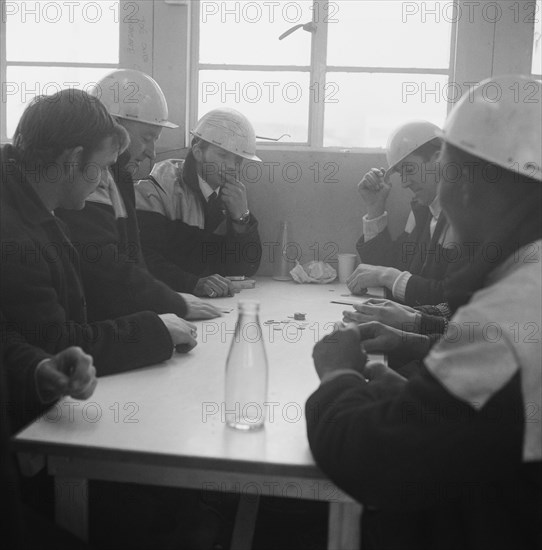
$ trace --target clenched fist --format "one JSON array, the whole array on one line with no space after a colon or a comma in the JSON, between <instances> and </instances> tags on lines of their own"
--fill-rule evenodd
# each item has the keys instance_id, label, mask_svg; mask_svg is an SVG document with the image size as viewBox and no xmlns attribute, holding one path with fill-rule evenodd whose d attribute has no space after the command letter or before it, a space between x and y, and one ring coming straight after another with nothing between
<instances>
[{"instance_id":1,"label":"clenched fist","mask_svg":"<svg viewBox=\"0 0 542 550\"><path fill-rule=\"evenodd\" d=\"M383 168L379 169L374 168L367 172L358 185L358 191L367 207L367 213L368 219L376 218L382 215L385 211L385 206L391 187L387 182L385 176L385 171Z\"/></svg>"}]
</instances>

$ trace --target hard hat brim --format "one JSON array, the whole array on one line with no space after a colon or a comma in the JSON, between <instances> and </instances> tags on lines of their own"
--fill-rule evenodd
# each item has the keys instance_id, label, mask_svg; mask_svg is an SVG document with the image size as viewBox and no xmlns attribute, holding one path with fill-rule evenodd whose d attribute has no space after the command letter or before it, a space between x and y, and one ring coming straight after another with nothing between
<instances>
[{"instance_id":1,"label":"hard hat brim","mask_svg":"<svg viewBox=\"0 0 542 550\"><path fill-rule=\"evenodd\" d=\"M405 159L414 154L421 148L428 143L432 141L437 138L443 139L442 136L443 132L439 129L435 131L435 136L422 143L412 151L402 157L386 170L384 177L386 179L390 177L394 173L399 171L398 166L405 161Z\"/></svg>"},{"instance_id":2,"label":"hard hat brim","mask_svg":"<svg viewBox=\"0 0 542 550\"><path fill-rule=\"evenodd\" d=\"M396 162L390 167L385 171L384 178L386 180L395 173L399 172L398 166L403 162L404 162L407 157L416 152L419 148L418 148L404 156Z\"/></svg>"},{"instance_id":3,"label":"hard hat brim","mask_svg":"<svg viewBox=\"0 0 542 550\"><path fill-rule=\"evenodd\" d=\"M533 166L537 166L539 168L534 172L528 170L518 162L511 161L508 165L503 164L502 159L499 159L497 156L491 155L486 152L478 150L469 143L463 142L461 140L450 138L450 136L446 134L444 130L441 130L439 136L442 140L444 142L471 155L513 173L516 162L518 166L516 169L519 173L525 176L538 181L542 181L542 171L537 163L532 163Z\"/></svg>"},{"instance_id":4,"label":"hard hat brim","mask_svg":"<svg viewBox=\"0 0 542 550\"><path fill-rule=\"evenodd\" d=\"M155 126L166 127L164 128L174 129L179 128L179 125L173 123L168 121L160 122L144 120L133 117L125 116L116 114L112 114L111 116L125 120L128 120L150 125Z\"/></svg>"},{"instance_id":5,"label":"hard hat brim","mask_svg":"<svg viewBox=\"0 0 542 550\"><path fill-rule=\"evenodd\" d=\"M166 121L162 123L158 123L157 125L167 128L174 129L179 128L179 125L168 121Z\"/></svg>"},{"instance_id":6,"label":"hard hat brim","mask_svg":"<svg viewBox=\"0 0 542 550\"><path fill-rule=\"evenodd\" d=\"M264 162L258 156L254 155L248 155L242 154L238 156L240 156L245 159L248 160L250 160L258 162Z\"/></svg>"},{"instance_id":7,"label":"hard hat brim","mask_svg":"<svg viewBox=\"0 0 542 550\"><path fill-rule=\"evenodd\" d=\"M246 153L235 152L225 148L204 138L197 134L193 129L188 132L194 137L200 140L220 148L238 156L247 160L250 160L258 162L264 162L257 155L253 155Z\"/></svg>"}]
</instances>

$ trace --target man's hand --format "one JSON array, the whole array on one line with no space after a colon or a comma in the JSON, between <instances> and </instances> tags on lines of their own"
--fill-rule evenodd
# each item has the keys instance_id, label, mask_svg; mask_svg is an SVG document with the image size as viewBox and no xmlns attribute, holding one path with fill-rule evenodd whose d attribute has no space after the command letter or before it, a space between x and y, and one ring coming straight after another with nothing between
<instances>
[{"instance_id":1,"label":"man's hand","mask_svg":"<svg viewBox=\"0 0 542 550\"><path fill-rule=\"evenodd\" d=\"M197 296L213 298L229 296L233 296L236 291L233 286L230 280L217 274L216 274L199 279L194 289L193 293Z\"/></svg>"},{"instance_id":2,"label":"man's hand","mask_svg":"<svg viewBox=\"0 0 542 550\"><path fill-rule=\"evenodd\" d=\"M367 360L366 354L362 348L360 342L359 332L356 325L339 326L330 334L326 336L315 345L312 355L317 373L321 380L326 374L343 369L355 370L360 373L363 373L363 369Z\"/></svg>"},{"instance_id":3,"label":"man's hand","mask_svg":"<svg viewBox=\"0 0 542 550\"><path fill-rule=\"evenodd\" d=\"M389 353L399 350L405 342L405 339L403 331L387 326L379 322L374 321L361 324L358 327L360 338L367 353Z\"/></svg>"},{"instance_id":4,"label":"man's hand","mask_svg":"<svg viewBox=\"0 0 542 550\"><path fill-rule=\"evenodd\" d=\"M159 317L165 325L169 333L173 343L173 345L178 351L187 352L194 348L197 344L197 326L181 318L174 314L161 314Z\"/></svg>"},{"instance_id":5,"label":"man's hand","mask_svg":"<svg viewBox=\"0 0 542 550\"><path fill-rule=\"evenodd\" d=\"M348 311L343 312L344 317L343 320L346 323L365 323L373 321L377 321L385 325L398 329L410 332L418 332L416 325L416 321L418 313L412 308L390 300L380 299L369 299L365 303L354 305L356 312Z\"/></svg>"},{"instance_id":6,"label":"man's hand","mask_svg":"<svg viewBox=\"0 0 542 550\"><path fill-rule=\"evenodd\" d=\"M383 383L388 388L392 386L400 388L404 386L407 381L406 379L382 363L371 361L366 364L364 371L364 376L370 382Z\"/></svg>"},{"instance_id":7,"label":"man's hand","mask_svg":"<svg viewBox=\"0 0 542 550\"><path fill-rule=\"evenodd\" d=\"M392 187L384 179L385 171L383 168L379 169L373 168L365 175L358 185L358 191L366 205L368 210L367 215L368 219L372 219L381 216L384 212L387 199Z\"/></svg>"},{"instance_id":8,"label":"man's hand","mask_svg":"<svg viewBox=\"0 0 542 550\"><path fill-rule=\"evenodd\" d=\"M39 396L43 403L48 403L67 395L75 399L84 400L89 398L93 393L97 385L96 370L93 364L93 358L78 347L69 347L56 355L39 363L36 369L35 378Z\"/></svg>"},{"instance_id":9,"label":"man's hand","mask_svg":"<svg viewBox=\"0 0 542 550\"><path fill-rule=\"evenodd\" d=\"M409 358L423 358L428 352L430 345L430 341L428 337L421 335L399 330L382 324L373 320L373 322L358 325L359 334L365 350L369 353L400 353Z\"/></svg>"},{"instance_id":10,"label":"man's hand","mask_svg":"<svg viewBox=\"0 0 542 550\"><path fill-rule=\"evenodd\" d=\"M179 293L185 301L187 305L187 312L185 316L186 320L204 320L216 318L222 315L219 309L212 305L201 300L194 295L183 293Z\"/></svg>"},{"instance_id":11,"label":"man's hand","mask_svg":"<svg viewBox=\"0 0 542 550\"><path fill-rule=\"evenodd\" d=\"M225 182L221 189L220 195L223 203L229 214L232 219L239 219L245 214L248 209L248 204L246 188L244 184L230 174L225 174L224 178Z\"/></svg>"},{"instance_id":12,"label":"man's hand","mask_svg":"<svg viewBox=\"0 0 542 550\"><path fill-rule=\"evenodd\" d=\"M382 266L375 266L367 264L360 264L348 278L346 282L347 286L352 293L360 295L365 293L368 287L385 287L391 290L396 279L401 273L398 269Z\"/></svg>"}]
</instances>

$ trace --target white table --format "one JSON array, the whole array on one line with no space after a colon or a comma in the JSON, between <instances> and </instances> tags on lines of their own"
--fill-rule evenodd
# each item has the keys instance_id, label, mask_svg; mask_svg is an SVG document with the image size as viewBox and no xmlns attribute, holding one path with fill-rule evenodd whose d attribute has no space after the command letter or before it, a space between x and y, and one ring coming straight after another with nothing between
<instances>
[{"instance_id":1,"label":"white table","mask_svg":"<svg viewBox=\"0 0 542 550\"><path fill-rule=\"evenodd\" d=\"M359 518L361 507L333 485L315 465L307 442L304 406L306 399L319 386L311 356L314 343L331 329L349 306L330 304L331 300L347 300L345 285L303 285L257 278L257 288L243 291L235 297L212 301L217 306L235 308L219 319L198 323L198 346L189 354L176 356L163 364L101 379L94 394L87 402L61 401L39 420L16 436L17 450L46 456L49 473L55 477L57 522L84 540L88 537L87 480L94 479L223 491L241 494L232 548L250 548L259 496L276 496L330 501L328 549L359 549ZM224 375L225 363L237 316L236 304L239 299L256 299L261 302L260 315L269 363L268 419L263 430L252 433L237 432L223 423ZM308 327L300 331L294 323L282 324L278 330L263 322L288 320L295 312L306 312Z\"/></svg>"}]
</instances>

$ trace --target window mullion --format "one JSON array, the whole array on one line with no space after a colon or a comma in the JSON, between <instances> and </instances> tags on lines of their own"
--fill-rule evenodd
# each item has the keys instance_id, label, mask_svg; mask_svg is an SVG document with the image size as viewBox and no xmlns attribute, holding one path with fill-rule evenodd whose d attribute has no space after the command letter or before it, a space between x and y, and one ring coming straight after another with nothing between
<instances>
[{"instance_id":1,"label":"window mullion","mask_svg":"<svg viewBox=\"0 0 542 550\"><path fill-rule=\"evenodd\" d=\"M7 84L6 47L6 12L5 14L6 6L4 0L0 0L0 81L2 89L0 93L4 96L4 88ZM4 143L7 139L7 111L6 98L3 97L0 106L0 140Z\"/></svg>"},{"instance_id":2,"label":"window mullion","mask_svg":"<svg viewBox=\"0 0 542 550\"><path fill-rule=\"evenodd\" d=\"M189 67L187 73L189 77L188 103L186 116L185 141L187 148L190 144L190 130L196 125L199 105L199 73L200 69L199 64L200 40L200 0L189 3L189 15L190 19L189 28L190 35L189 40Z\"/></svg>"},{"instance_id":3,"label":"window mullion","mask_svg":"<svg viewBox=\"0 0 542 550\"><path fill-rule=\"evenodd\" d=\"M324 12L324 0L314 0L313 7L313 21L317 28L316 32L312 34L311 53L311 74L309 96L309 146L314 147L323 147L324 135L324 122L325 108L324 99L327 57L327 46L328 28L327 18L321 16Z\"/></svg>"}]
</instances>

